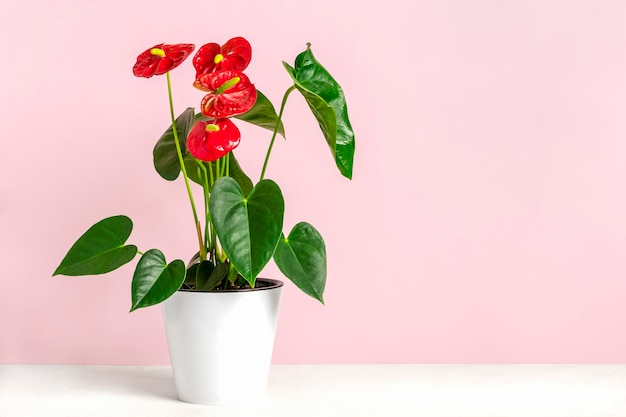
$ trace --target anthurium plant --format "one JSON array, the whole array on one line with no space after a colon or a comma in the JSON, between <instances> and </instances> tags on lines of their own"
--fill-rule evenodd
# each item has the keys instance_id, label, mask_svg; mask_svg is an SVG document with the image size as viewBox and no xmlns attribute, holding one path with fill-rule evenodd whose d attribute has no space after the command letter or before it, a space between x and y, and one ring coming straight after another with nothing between
<instances>
[{"instance_id":1,"label":"anthurium plant","mask_svg":"<svg viewBox=\"0 0 626 417\"><path fill-rule=\"evenodd\" d=\"M127 242L134 224L128 216L118 215L106 218L93 225L76 241L55 271L53 275L82 276L108 273L140 256L133 275L131 288L132 300L131 311L160 303L179 290L202 291L228 291L256 287L259 274L272 258L281 272L306 294L322 302L326 279L326 251L323 237L310 223L300 222L287 233L283 233L284 201L280 186L264 176L277 135L286 138L282 117L289 95L296 90L301 94L316 119L341 175L349 179L352 175L355 138L348 116L345 97L341 87L313 55L310 45L296 57L294 65L282 63L292 83L286 90L277 113L273 104L252 82L244 72L252 59L251 43L237 36L223 44L207 43L197 50L192 60L196 73L192 86L204 92L198 111L189 107L175 118L170 73L191 55L195 48L194 44L159 44L140 53L133 68L133 75L144 78L166 75L171 123L156 143L153 153L154 168L163 179L173 182L182 174L192 213L199 251L188 264L179 259L168 262L161 250L153 249L142 252ZM238 122L250 123L268 131L268 148L258 180L255 184L244 171L234 153L241 140ZM198 205L191 186L197 191L201 189L202 205Z\"/></svg>"}]
</instances>

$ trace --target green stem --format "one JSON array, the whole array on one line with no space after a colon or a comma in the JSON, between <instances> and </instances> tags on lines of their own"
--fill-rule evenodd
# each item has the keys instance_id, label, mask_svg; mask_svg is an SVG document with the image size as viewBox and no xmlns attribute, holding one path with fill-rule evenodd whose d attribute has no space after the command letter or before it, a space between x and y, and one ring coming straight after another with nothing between
<instances>
[{"instance_id":1,"label":"green stem","mask_svg":"<svg viewBox=\"0 0 626 417\"><path fill-rule=\"evenodd\" d=\"M204 199L205 221L204 242L204 246L206 247L210 246L208 241L210 223L209 208L210 189L209 183L209 179L208 175L207 168L204 163L200 162L199 161L199 165L202 171Z\"/></svg>"},{"instance_id":2,"label":"green stem","mask_svg":"<svg viewBox=\"0 0 626 417\"><path fill-rule=\"evenodd\" d=\"M211 250L211 258L214 265L218 264L217 263L217 240L216 233L214 228L211 223L210 233L210 244L209 246ZM215 183L214 171L214 167L212 162L208 162L209 186L207 195L208 205L210 202L210 193ZM207 223L211 222L210 214L207 208Z\"/></svg>"},{"instance_id":3,"label":"green stem","mask_svg":"<svg viewBox=\"0 0 626 417\"><path fill-rule=\"evenodd\" d=\"M268 149L265 159L260 178L260 181L264 179L265 173L269 159L278 131L282 118L287 99L289 95L297 86L293 85L286 91L282 100L281 105L279 112L278 117Z\"/></svg>"},{"instance_id":4,"label":"green stem","mask_svg":"<svg viewBox=\"0 0 626 417\"><path fill-rule=\"evenodd\" d=\"M170 75L168 71L166 74L168 91L168 95L173 134L175 141L178 158L191 205L197 233L200 252L200 260L206 260L206 249L203 243L202 234L193 196L185 166L177 131L173 106L173 102Z\"/></svg>"},{"instance_id":5,"label":"green stem","mask_svg":"<svg viewBox=\"0 0 626 417\"><path fill-rule=\"evenodd\" d=\"M226 166L228 162L228 160L227 155L221 158L223 163L222 164L221 168L220 177L223 177L227 175L226 172Z\"/></svg>"},{"instance_id":6,"label":"green stem","mask_svg":"<svg viewBox=\"0 0 626 417\"><path fill-rule=\"evenodd\" d=\"M210 189L212 189L213 185L214 185L215 181L213 173L213 167L212 162L208 162L208 167L210 178Z\"/></svg>"}]
</instances>

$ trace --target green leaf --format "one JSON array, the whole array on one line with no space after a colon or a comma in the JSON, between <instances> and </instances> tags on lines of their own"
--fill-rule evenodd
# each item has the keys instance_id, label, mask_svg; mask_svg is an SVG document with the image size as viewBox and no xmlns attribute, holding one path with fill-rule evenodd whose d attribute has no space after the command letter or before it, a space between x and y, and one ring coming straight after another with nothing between
<instances>
[{"instance_id":1,"label":"green leaf","mask_svg":"<svg viewBox=\"0 0 626 417\"><path fill-rule=\"evenodd\" d=\"M306 294L324 303L323 296L326 280L326 253L325 244L321 235L313 226L305 222L296 224L287 238L282 237L279 242L274 255L274 260L281 272Z\"/></svg>"},{"instance_id":2,"label":"green leaf","mask_svg":"<svg viewBox=\"0 0 626 417\"><path fill-rule=\"evenodd\" d=\"M293 68L283 61L284 67L292 78L298 91L302 94L318 122L341 174L348 178L352 178L353 161L355 149L355 137L348 116L346 101L343 90L326 69L315 59L309 45L306 50L298 55Z\"/></svg>"},{"instance_id":3,"label":"green leaf","mask_svg":"<svg viewBox=\"0 0 626 417\"><path fill-rule=\"evenodd\" d=\"M170 126L159 139L154 148L153 153L153 161L156 170L162 178L171 181L176 179L180 173L180 168L172 126ZM189 132L197 120L204 116L200 114L195 116L193 108L187 108L176 120L177 132L181 148L182 155L186 155L186 139Z\"/></svg>"},{"instance_id":4,"label":"green leaf","mask_svg":"<svg viewBox=\"0 0 626 417\"><path fill-rule=\"evenodd\" d=\"M243 114L235 116L234 117L238 119L258 126L269 130L273 132L279 119L274 107L270 100L257 89L257 99L254 105L250 110ZM284 125L280 120L279 125L278 132L281 136L285 137Z\"/></svg>"},{"instance_id":5,"label":"green leaf","mask_svg":"<svg viewBox=\"0 0 626 417\"><path fill-rule=\"evenodd\" d=\"M201 164L208 168L208 164L195 158L189 154L186 154L183 159L185 166L187 174L190 180L202 186L204 185L204 172L201 167Z\"/></svg>"},{"instance_id":6,"label":"green leaf","mask_svg":"<svg viewBox=\"0 0 626 417\"><path fill-rule=\"evenodd\" d=\"M197 271L197 282L196 289L200 291L211 291L227 276L228 270L228 265L219 262L215 267L209 260L201 262Z\"/></svg>"},{"instance_id":7,"label":"green leaf","mask_svg":"<svg viewBox=\"0 0 626 417\"><path fill-rule=\"evenodd\" d=\"M252 190L247 199L236 181L229 177L224 177L216 181L211 194L210 209L212 221L223 248L231 261L242 276L253 286L258 275L271 258L281 234L284 211L284 203L282 194L278 186L275 182L266 179L259 182Z\"/></svg>"},{"instance_id":8,"label":"green leaf","mask_svg":"<svg viewBox=\"0 0 626 417\"><path fill-rule=\"evenodd\" d=\"M234 152L230 153L229 169L229 173L230 177L234 178L237 182L241 188L245 196L248 196L251 192L253 188L253 184L251 180L245 173L241 167L239 163L235 157Z\"/></svg>"},{"instance_id":9,"label":"green leaf","mask_svg":"<svg viewBox=\"0 0 626 417\"><path fill-rule=\"evenodd\" d=\"M137 246L124 244L130 235L133 225L131 219L125 216L114 216L102 220L91 227L76 241L55 271L53 275L65 275L70 276L93 275L108 273L131 261L137 253Z\"/></svg>"},{"instance_id":10,"label":"green leaf","mask_svg":"<svg viewBox=\"0 0 626 417\"><path fill-rule=\"evenodd\" d=\"M236 268L232 262L229 264L228 274L227 274L229 282L234 283L237 279L239 277L239 273Z\"/></svg>"},{"instance_id":11,"label":"green leaf","mask_svg":"<svg viewBox=\"0 0 626 417\"><path fill-rule=\"evenodd\" d=\"M199 266L199 261L198 263L194 263L190 266L187 269L185 278L184 283L185 286L190 287L195 287L197 284L197 270Z\"/></svg>"},{"instance_id":12,"label":"green leaf","mask_svg":"<svg viewBox=\"0 0 626 417\"><path fill-rule=\"evenodd\" d=\"M207 260L204 260L197 264L197 268L195 268L195 288L199 289L206 285L213 271L214 267L213 263Z\"/></svg>"},{"instance_id":13,"label":"green leaf","mask_svg":"<svg viewBox=\"0 0 626 417\"><path fill-rule=\"evenodd\" d=\"M132 297L132 303L131 312L139 308L146 307L160 303L168 298L181 287L185 279L186 272L183 260L176 260L167 265L164 255L157 249L151 249L144 254L139 261L134 274L131 287Z\"/></svg>"}]
</instances>

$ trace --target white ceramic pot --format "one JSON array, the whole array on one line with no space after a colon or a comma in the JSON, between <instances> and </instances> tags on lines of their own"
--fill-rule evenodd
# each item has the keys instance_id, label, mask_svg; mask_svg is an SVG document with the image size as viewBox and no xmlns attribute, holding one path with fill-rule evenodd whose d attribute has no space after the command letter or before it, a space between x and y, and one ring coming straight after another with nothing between
<instances>
[{"instance_id":1,"label":"white ceramic pot","mask_svg":"<svg viewBox=\"0 0 626 417\"><path fill-rule=\"evenodd\" d=\"M243 404L257 401L265 395L274 342L283 282L274 280L258 279L256 289L246 290L206 292L179 291L161 304L175 384L179 400L187 402L210 405Z\"/></svg>"}]
</instances>

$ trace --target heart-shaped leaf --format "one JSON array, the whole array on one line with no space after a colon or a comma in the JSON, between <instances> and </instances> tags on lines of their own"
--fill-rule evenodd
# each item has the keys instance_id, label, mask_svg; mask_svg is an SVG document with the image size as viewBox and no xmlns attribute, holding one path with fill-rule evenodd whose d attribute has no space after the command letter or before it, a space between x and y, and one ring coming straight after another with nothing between
<instances>
[{"instance_id":1,"label":"heart-shaped leaf","mask_svg":"<svg viewBox=\"0 0 626 417\"><path fill-rule=\"evenodd\" d=\"M154 148L153 153L153 162L156 170L162 178L171 181L175 180L179 176L180 168L172 126L170 126L159 139ZM199 117L195 116L193 108L187 108L184 112L180 114L176 120L177 133L180 143L182 155L186 155L186 147L185 145L187 136L190 130Z\"/></svg>"},{"instance_id":2,"label":"heart-shaped leaf","mask_svg":"<svg viewBox=\"0 0 626 417\"><path fill-rule=\"evenodd\" d=\"M168 298L181 287L185 279L186 272L183 260L175 260L168 265L162 252L157 249L152 249L143 254L136 268L133 278L131 287L132 297L132 303L131 312L139 308L146 307L160 303Z\"/></svg>"},{"instance_id":3,"label":"heart-shaped leaf","mask_svg":"<svg viewBox=\"0 0 626 417\"><path fill-rule=\"evenodd\" d=\"M274 260L280 271L305 293L323 303L323 296L326 280L326 253L325 244L321 235L313 226L305 222L301 222L294 226L288 237L280 239L274 255Z\"/></svg>"},{"instance_id":4,"label":"heart-shaped leaf","mask_svg":"<svg viewBox=\"0 0 626 417\"><path fill-rule=\"evenodd\" d=\"M302 94L317 120L335 159L336 164L342 175L348 178L352 178L352 173L355 144L354 134L348 117L346 101L342 88L322 65L315 58L308 44L307 49L298 55L293 68L283 61L284 67L292 78L298 91Z\"/></svg>"},{"instance_id":5,"label":"heart-shaped leaf","mask_svg":"<svg viewBox=\"0 0 626 417\"><path fill-rule=\"evenodd\" d=\"M130 235L133 225L131 219L125 216L114 216L102 220L91 227L76 241L55 271L53 275L60 275L75 276L104 274L116 269L132 260L137 252L137 246L124 244Z\"/></svg>"},{"instance_id":6,"label":"heart-shaped leaf","mask_svg":"<svg viewBox=\"0 0 626 417\"><path fill-rule=\"evenodd\" d=\"M261 127L269 130L273 132L279 119L274 107L270 100L257 89L257 98L255 104L250 110L243 114L235 116L234 117L241 120ZM285 137L284 125L280 120L279 125L278 132L281 136Z\"/></svg>"},{"instance_id":7,"label":"heart-shaped leaf","mask_svg":"<svg viewBox=\"0 0 626 417\"><path fill-rule=\"evenodd\" d=\"M211 193L210 208L211 218L223 248L231 261L242 276L253 286L258 275L271 258L281 234L284 211L284 203L282 194L278 186L275 182L266 179L259 182L246 197L238 184L233 178L223 177L216 182Z\"/></svg>"}]
</instances>

